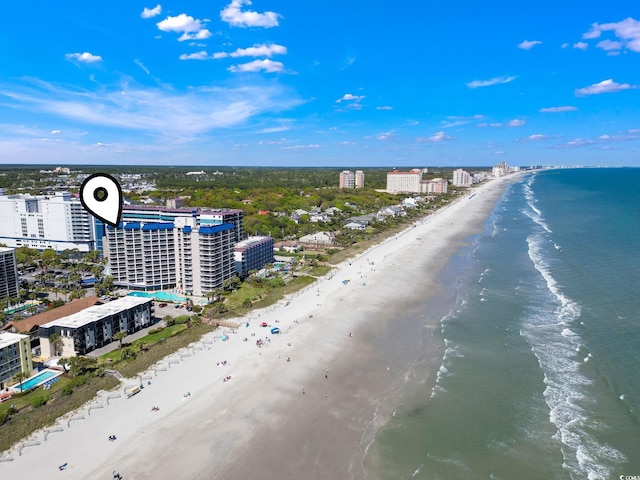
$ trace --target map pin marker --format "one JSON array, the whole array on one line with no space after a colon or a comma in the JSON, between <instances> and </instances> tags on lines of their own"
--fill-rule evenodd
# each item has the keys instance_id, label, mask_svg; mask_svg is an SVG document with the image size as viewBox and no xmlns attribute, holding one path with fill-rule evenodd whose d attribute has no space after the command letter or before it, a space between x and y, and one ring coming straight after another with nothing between
<instances>
[{"instance_id":1,"label":"map pin marker","mask_svg":"<svg viewBox=\"0 0 640 480\"><path fill-rule=\"evenodd\" d=\"M122 190L117 180L108 174L100 173L92 175L85 179L80 189L80 199L83 206L90 214L115 228L119 224L122 212Z\"/></svg>"}]
</instances>

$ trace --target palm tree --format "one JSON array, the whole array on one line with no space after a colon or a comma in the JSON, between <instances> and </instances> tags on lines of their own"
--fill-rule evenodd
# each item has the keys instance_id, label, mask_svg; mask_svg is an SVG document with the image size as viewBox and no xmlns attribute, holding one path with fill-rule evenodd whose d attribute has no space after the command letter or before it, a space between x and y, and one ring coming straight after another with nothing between
<instances>
[{"instance_id":1,"label":"palm tree","mask_svg":"<svg viewBox=\"0 0 640 480\"><path fill-rule=\"evenodd\" d=\"M57 363L59 365L57 366L62 366L66 374L67 370L67 366L69 365L69 358L60 358Z\"/></svg>"},{"instance_id":2,"label":"palm tree","mask_svg":"<svg viewBox=\"0 0 640 480\"><path fill-rule=\"evenodd\" d=\"M123 330L116 332L113 336L113 340L118 340L120 345L119 348L122 349L123 347L123 339L127 336L127 332Z\"/></svg>"},{"instance_id":3,"label":"palm tree","mask_svg":"<svg viewBox=\"0 0 640 480\"><path fill-rule=\"evenodd\" d=\"M60 343L62 342L62 338L60 335L53 333L55 334L50 335L49 338L49 342L53 350L53 356L57 356Z\"/></svg>"},{"instance_id":4,"label":"palm tree","mask_svg":"<svg viewBox=\"0 0 640 480\"><path fill-rule=\"evenodd\" d=\"M22 393L22 385L24 380L28 378L28 375L21 371L17 373L16 373L13 378L18 382L20 383L20 390Z\"/></svg>"}]
</instances>

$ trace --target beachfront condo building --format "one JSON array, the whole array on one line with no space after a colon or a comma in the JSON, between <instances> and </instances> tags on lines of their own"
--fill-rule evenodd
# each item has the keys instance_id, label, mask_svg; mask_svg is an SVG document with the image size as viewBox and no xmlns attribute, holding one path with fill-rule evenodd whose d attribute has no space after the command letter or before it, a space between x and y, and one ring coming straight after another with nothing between
<instances>
[{"instance_id":1,"label":"beachfront condo building","mask_svg":"<svg viewBox=\"0 0 640 480\"><path fill-rule=\"evenodd\" d=\"M456 169L453 173L452 185L458 187L470 187L473 183L473 176L466 171L462 169Z\"/></svg>"},{"instance_id":2,"label":"beachfront condo building","mask_svg":"<svg viewBox=\"0 0 640 480\"><path fill-rule=\"evenodd\" d=\"M246 278L251 270L259 270L268 264L274 262L274 238L266 236L252 236L235 245L234 250L234 255L236 270L241 278Z\"/></svg>"},{"instance_id":3,"label":"beachfront condo building","mask_svg":"<svg viewBox=\"0 0 640 480\"><path fill-rule=\"evenodd\" d=\"M5 298L14 298L18 297L19 287L19 283L15 250L16 249L5 247L0 247L0 299Z\"/></svg>"},{"instance_id":4,"label":"beachfront condo building","mask_svg":"<svg viewBox=\"0 0 640 480\"><path fill-rule=\"evenodd\" d=\"M495 177L501 177L505 175L510 172L508 164L506 162L502 162L492 167L492 175Z\"/></svg>"},{"instance_id":5,"label":"beachfront condo building","mask_svg":"<svg viewBox=\"0 0 640 480\"><path fill-rule=\"evenodd\" d=\"M81 252L88 252L96 248L96 224L93 218L83 207L79 199L74 197L68 192L57 192L52 195L6 195L5 189L0 189L0 242L10 247L19 247L24 246L40 250L49 249L60 251L67 249L77 249Z\"/></svg>"},{"instance_id":6,"label":"beachfront condo building","mask_svg":"<svg viewBox=\"0 0 640 480\"><path fill-rule=\"evenodd\" d=\"M124 331L130 334L150 325L154 317L153 299L130 296L121 298L104 304L91 306L76 313L56 319L39 327L38 334L40 338L41 354L44 358L57 357L71 357L85 354L109 344L114 341L113 336L120 331ZM53 334L60 336L60 341L54 346L50 340Z\"/></svg>"},{"instance_id":7,"label":"beachfront condo building","mask_svg":"<svg viewBox=\"0 0 640 480\"><path fill-rule=\"evenodd\" d=\"M422 193L439 195L448 193L448 180L441 178L434 178L436 179L421 181L421 191Z\"/></svg>"},{"instance_id":8,"label":"beachfront condo building","mask_svg":"<svg viewBox=\"0 0 640 480\"><path fill-rule=\"evenodd\" d=\"M183 208L173 209L165 207L136 206L123 208L123 221L116 228L108 226L105 231L104 250L115 285L135 290L153 291L157 290L176 289L182 294L202 296L222 286L223 282L236 276L233 246L244 236L243 212L239 210L216 210Z\"/></svg>"},{"instance_id":9,"label":"beachfront condo building","mask_svg":"<svg viewBox=\"0 0 640 480\"><path fill-rule=\"evenodd\" d=\"M14 383L13 378L19 373L23 373L26 378L32 375L33 371L32 359L29 336L25 335L5 332L0 332L0 394L6 388Z\"/></svg>"},{"instance_id":10,"label":"beachfront condo building","mask_svg":"<svg viewBox=\"0 0 640 480\"><path fill-rule=\"evenodd\" d=\"M364 188L364 172L360 170L355 171L355 174L353 171L345 170L340 173L339 182L339 189L350 188Z\"/></svg>"}]
</instances>

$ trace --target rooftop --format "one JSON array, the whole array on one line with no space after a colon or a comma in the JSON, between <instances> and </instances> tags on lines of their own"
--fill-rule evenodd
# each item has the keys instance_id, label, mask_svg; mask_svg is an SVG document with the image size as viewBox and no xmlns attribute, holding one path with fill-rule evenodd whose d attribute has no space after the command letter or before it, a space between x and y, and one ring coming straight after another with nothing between
<instances>
[{"instance_id":1,"label":"rooftop","mask_svg":"<svg viewBox=\"0 0 640 480\"><path fill-rule=\"evenodd\" d=\"M153 302L153 298L145 298L139 297L127 296L105 304L92 306L81 311L55 320L41 326L47 328L57 326L71 328L78 328L104 318L138 306Z\"/></svg>"},{"instance_id":2,"label":"rooftop","mask_svg":"<svg viewBox=\"0 0 640 480\"><path fill-rule=\"evenodd\" d=\"M3 328L3 330L13 330L19 332L30 332L34 326L41 326L48 323L84 310L94 305L102 303L96 295L84 298L74 300L67 304L54 309L49 310L37 315L25 319L8 322Z\"/></svg>"},{"instance_id":3,"label":"rooftop","mask_svg":"<svg viewBox=\"0 0 640 480\"><path fill-rule=\"evenodd\" d=\"M29 338L27 335L17 334L6 332L0 332L0 350L18 342L24 338Z\"/></svg>"}]
</instances>

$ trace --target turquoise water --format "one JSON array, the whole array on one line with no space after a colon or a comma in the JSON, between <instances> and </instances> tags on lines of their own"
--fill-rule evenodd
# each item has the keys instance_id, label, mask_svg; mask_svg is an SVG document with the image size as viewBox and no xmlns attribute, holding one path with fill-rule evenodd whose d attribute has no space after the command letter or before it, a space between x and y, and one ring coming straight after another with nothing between
<instances>
[{"instance_id":1,"label":"turquoise water","mask_svg":"<svg viewBox=\"0 0 640 480\"><path fill-rule=\"evenodd\" d=\"M27 380L22 383L22 390L27 390L36 386L55 376L59 375L59 373L48 370L44 370L46 371L41 372L37 375ZM20 385L18 384L17 388L20 389Z\"/></svg>"},{"instance_id":2,"label":"turquoise water","mask_svg":"<svg viewBox=\"0 0 640 480\"><path fill-rule=\"evenodd\" d=\"M510 186L494 210L484 232L458 254L440 280L455 298L448 314L439 320L444 355L434 380L431 366L412 366L416 381L409 376L390 420L379 431L364 460L368 479L606 479L640 474L640 310L640 169L570 169L539 172Z\"/></svg>"},{"instance_id":3,"label":"turquoise water","mask_svg":"<svg viewBox=\"0 0 640 480\"><path fill-rule=\"evenodd\" d=\"M182 302L182 303L186 302L186 297L162 291L156 292L132 292L127 295L132 296L146 298L154 298L157 300L163 301Z\"/></svg>"}]
</instances>

